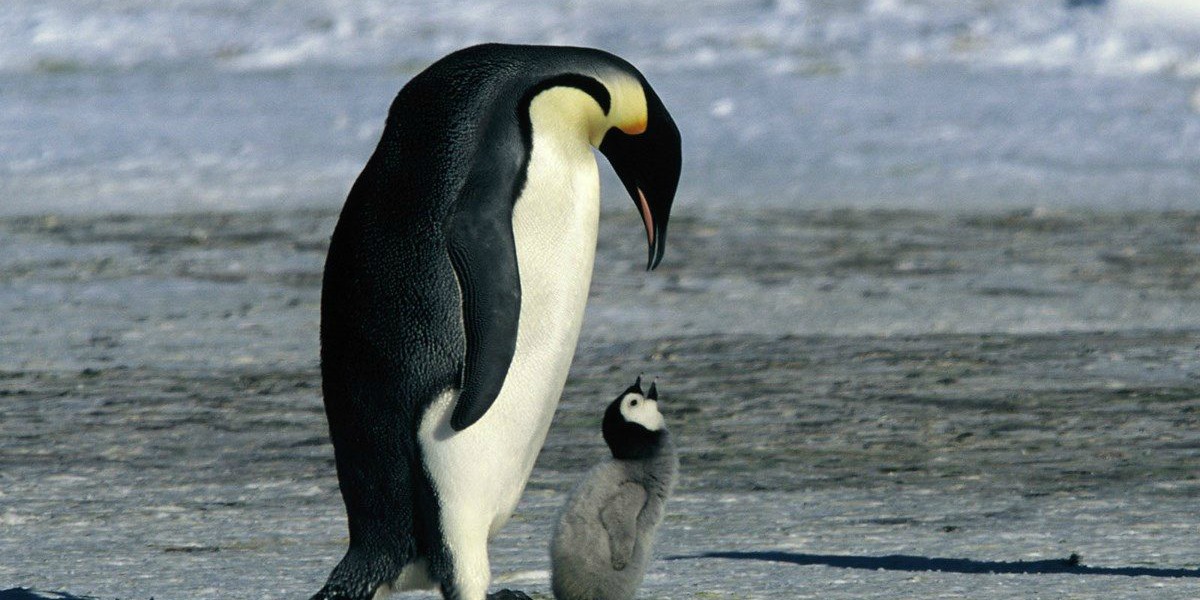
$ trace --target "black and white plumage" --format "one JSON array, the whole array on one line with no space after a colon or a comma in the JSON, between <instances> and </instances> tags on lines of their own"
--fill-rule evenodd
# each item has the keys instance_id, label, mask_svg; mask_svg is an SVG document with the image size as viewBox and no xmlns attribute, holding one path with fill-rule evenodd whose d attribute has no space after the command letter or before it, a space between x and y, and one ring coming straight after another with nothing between
<instances>
[{"instance_id":1,"label":"black and white plumage","mask_svg":"<svg viewBox=\"0 0 1200 600\"><path fill-rule=\"evenodd\" d=\"M676 482L678 459L658 408L656 384L652 384L648 393L641 393L640 379L611 403L606 412L602 428L612 456L592 469L570 496L556 526L551 546L552 587L557 600L631 600L643 580L657 529L664 516L665 504Z\"/></svg>"},{"instance_id":2,"label":"black and white plumage","mask_svg":"<svg viewBox=\"0 0 1200 600\"><path fill-rule=\"evenodd\" d=\"M680 133L658 97L637 69L611 54L592 49L489 44L460 50L436 62L405 85L393 103L379 145L352 188L332 237L322 289L321 342L324 401L349 528L349 549L314 598L366 600L389 590L436 587L450 600L483 600L491 579L486 545L514 510L543 442L564 384L579 333L588 292L598 230L599 182L593 146L608 158L642 215L650 248L649 269L662 259L669 214L680 172Z\"/></svg>"}]
</instances>

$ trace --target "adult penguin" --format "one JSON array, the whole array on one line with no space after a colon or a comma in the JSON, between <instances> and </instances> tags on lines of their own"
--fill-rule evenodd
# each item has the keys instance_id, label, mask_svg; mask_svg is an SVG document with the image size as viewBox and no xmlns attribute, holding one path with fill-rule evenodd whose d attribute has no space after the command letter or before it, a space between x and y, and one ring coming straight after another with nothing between
<instances>
[{"instance_id":1,"label":"adult penguin","mask_svg":"<svg viewBox=\"0 0 1200 600\"><path fill-rule=\"evenodd\" d=\"M598 230L599 184L593 146L608 158L641 213L649 246L648 270L656 267L663 256L667 223L681 165L679 130L653 89L630 63L595 49L487 44L460 50L434 63L404 86L393 103L379 145L352 188L332 237L324 274L321 314L323 395L349 527L349 549L315 598L367 600L380 591L436 587L449 600L483 600L490 580L487 543L513 512L543 442L562 391L580 329L590 282ZM488 598L525 597L507 590Z\"/></svg>"}]
</instances>

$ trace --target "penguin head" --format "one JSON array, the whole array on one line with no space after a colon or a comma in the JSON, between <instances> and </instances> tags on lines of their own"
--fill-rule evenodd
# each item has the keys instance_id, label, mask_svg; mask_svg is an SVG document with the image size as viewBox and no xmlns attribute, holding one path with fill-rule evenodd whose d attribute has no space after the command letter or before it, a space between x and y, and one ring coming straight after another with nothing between
<instances>
[{"instance_id":1,"label":"penguin head","mask_svg":"<svg viewBox=\"0 0 1200 600\"><path fill-rule=\"evenodd\" d=\"M642 76L630 66L631 73L619 79L617 84L606 84L615 101L623 97L645 97L643 102L627 102L620 106L615 102L611 127L605 132L598 146L599 151L607 158L638 209L645 226L649 251L647 270L655 269L664 257L667 225L678 184L682 163L680 133L674 121L658 96ZM635 84L639 89L629 91Z\"/></svg>"},{"instance_id":2,"label":"penguin head","mask_svg":"<svg viewBox=\"0 0 1200 600\"><path fill-rule=\"evenodd\" d=\"M643 75L628 62L607 52L586 48L539 46L513 46L490 44L472 49L490 56L529 52L532 59L521 65L538 73L522 92L526 109L532 109L535 101L556 112L558 126L572 129L578 124L583 138L607 158L638 210L644 224L649 248L647 270L656 269L664 254L668 221L681 173L681 139L679 129L662 101ZM509 71L513 66L497 62L497 71Z\"/></svg>"},{"instance_id":3,"label":"penguin head","mask_svg":"<svg viewBox=\"0 0 1200 600\"><path fill-rule=\"evenodd\" d=\"M623 460L633 460L653 457L660 450L667 433L663 417L658 409L656 384L652 383L648 392L643 392L641 386L641 376L638 380L618 396L607 408L602 425L603 436L615 459Z\"/></svg>"}]
</instances>

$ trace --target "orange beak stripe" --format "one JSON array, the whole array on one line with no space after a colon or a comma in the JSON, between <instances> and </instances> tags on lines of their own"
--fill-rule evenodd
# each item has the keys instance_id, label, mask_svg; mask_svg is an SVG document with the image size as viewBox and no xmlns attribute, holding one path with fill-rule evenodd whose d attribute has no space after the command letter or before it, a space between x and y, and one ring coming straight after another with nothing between
<instances>
[{"instance_id":1,"label":"orange beak stripe","mask_svg":"<svg viewBox=\"0 0 1200 600\"><path fill-rule=\"evenodd\" d=\"M644 118L633 123L624 126L620 126L619 129L623 132L630 135L637 135L645 132L647 125L647 120Z\"/></svg>"},{"instance_id":2,"label":"orange beak stripe","mask_svg":"<svg viewBox=\"0 0 1200 600\"><path fill-rule=\"evenodd\" d=\"M653 225L653 220L648 203L641 189L637 187L638 197L638 203L646 230L649 245L653 246L655 241L655 237Z\"/></svg>"}]
</instances>

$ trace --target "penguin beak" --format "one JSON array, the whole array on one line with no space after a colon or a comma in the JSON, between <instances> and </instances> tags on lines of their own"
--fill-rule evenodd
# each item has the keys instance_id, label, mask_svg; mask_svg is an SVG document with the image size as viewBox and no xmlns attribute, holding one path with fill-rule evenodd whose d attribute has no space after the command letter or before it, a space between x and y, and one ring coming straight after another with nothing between
<instances>
[{"instance_id":1,"label":"penguin beak","mask_svg":"<svg viewBox=\"0 0 1200 600\"><path fill-rule=\"evenodd\" d=\"M636 200L646 231L648 247L648 253L647 270L653 270L659 265L665 253L666 227L670 212L670 200L665 202L665 207L662 207L662 203L655 205L650 202L641 188L635 188L637 196Z\"/></svg>"},{"instance_id":2,"label":"penguin beak","mask_svg":"<svg viewBox=\"0 0 1200 600\"><path fill-rule=\"evenodd\" d=\"M598 148L609 160L640 213L646 231L648 250L647 270L653 270L661 261L665 252L667 226L679 179L682 162L679 131L672 118L651 88L645 84L648 114L646 129L639 134L628 134L616 128L609 129Z\"/></svg>"}]
</instances>

